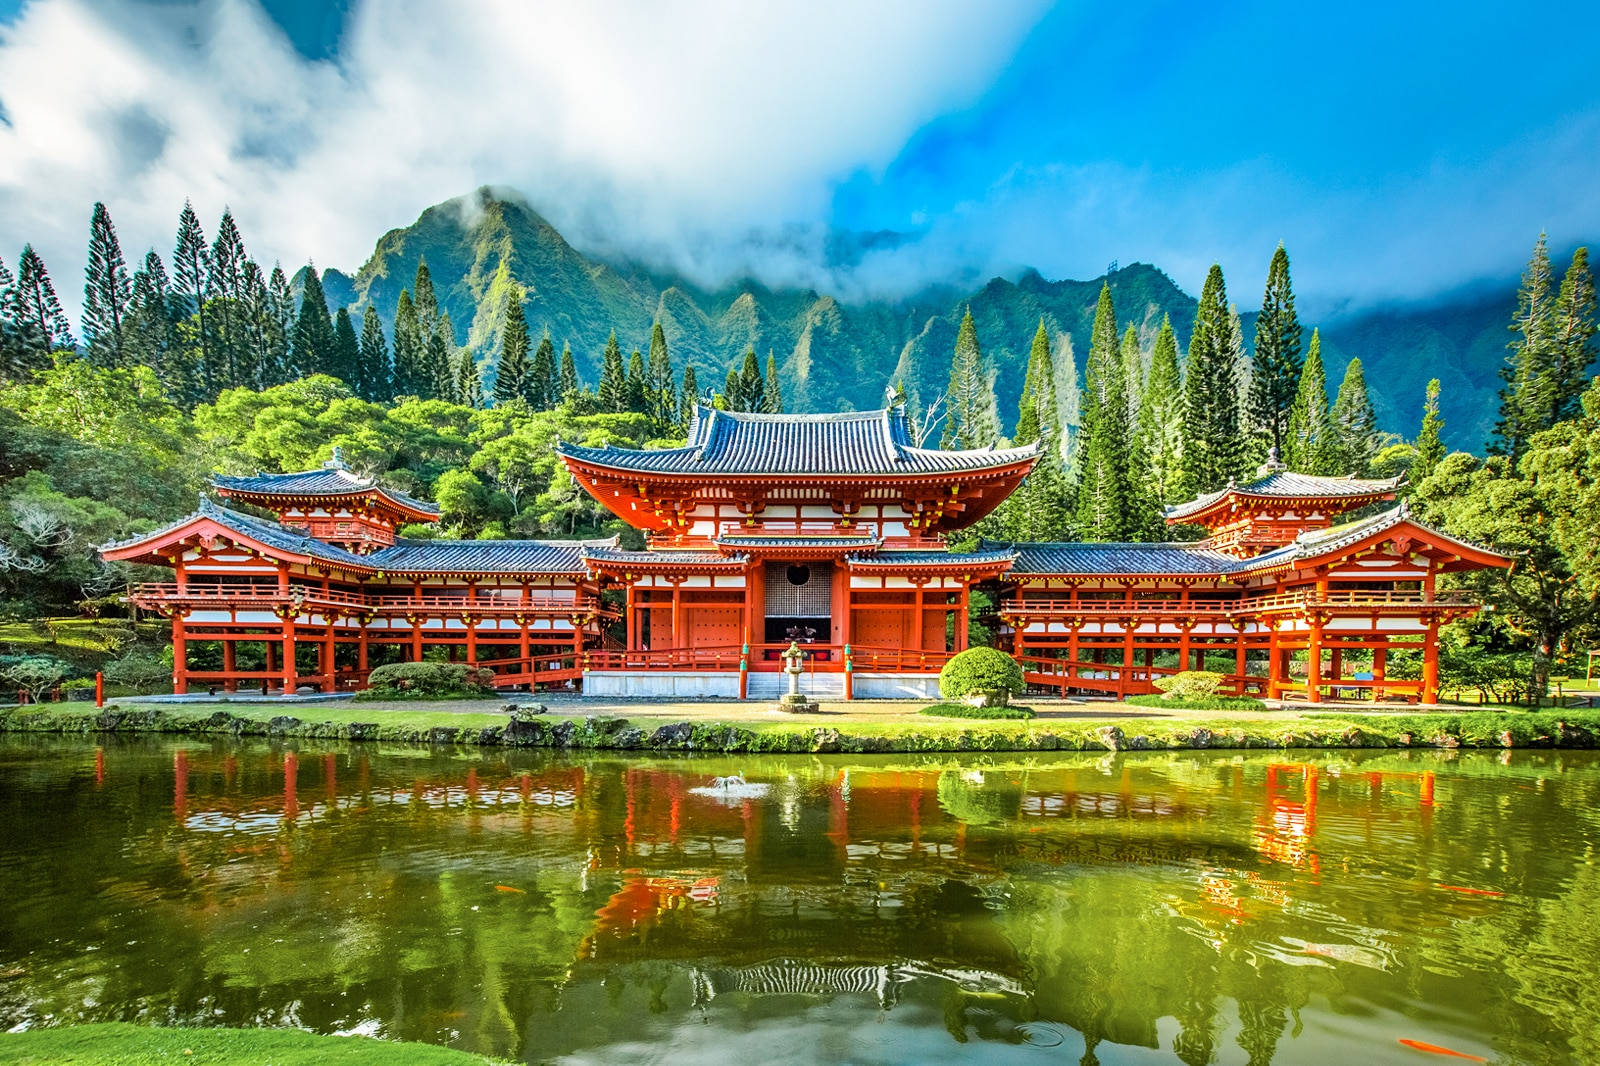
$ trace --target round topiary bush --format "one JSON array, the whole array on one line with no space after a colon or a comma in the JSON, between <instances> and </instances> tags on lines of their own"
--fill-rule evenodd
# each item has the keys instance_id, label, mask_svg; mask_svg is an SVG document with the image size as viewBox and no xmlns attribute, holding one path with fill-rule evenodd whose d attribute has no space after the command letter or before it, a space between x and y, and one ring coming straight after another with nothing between
<instances>
[{"instance_id":1,"label":"round topiary bush","mask_svg":"<svg viewBox=\"0 0 1600 1066\"><path fill-rule=\"evenodd\" d=\"M997 697L999 703L1026 690L1021 665L1009 655L995 648L979 647L969 649L953 656L941 670L939 681L940 693L946 699L960 700L983 695Z\"/></svg>"},{"instance_id":2,"label":"round topiary bush","mask_svg":"<svg viewBox=\"0 0 1600 1066\"><path fill-rule=\"evenodd\" d=\"M357 694L357 698L367 700L394 699L435 699L490 696L494 694L491 685L494 675L490 670L461 663L435 662L413 662L382 665L370 671L368 688Z\"/></svg>"}]
</instances>

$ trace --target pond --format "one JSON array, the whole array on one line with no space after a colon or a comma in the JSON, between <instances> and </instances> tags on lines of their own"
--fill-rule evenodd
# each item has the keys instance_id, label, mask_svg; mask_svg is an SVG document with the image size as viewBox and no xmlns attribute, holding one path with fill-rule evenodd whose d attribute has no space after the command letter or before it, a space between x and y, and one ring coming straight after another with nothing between
<instances>
[{"instance_id":1,"label":"pond","mask_svg":"<svg viewBox=\"0 0 1600 1066\"><path fill-rule=\"evenodd\" d=\"M1181 1063L1600 1063L1600 760L1585 752L1191 752L1093 757L736 757L634 760L528 752L150 739L87 741L0 737L0 1029L117 1019L155 1024L294 1027L426 1041L530 1062Z\"/></svg>"}]
</instances>

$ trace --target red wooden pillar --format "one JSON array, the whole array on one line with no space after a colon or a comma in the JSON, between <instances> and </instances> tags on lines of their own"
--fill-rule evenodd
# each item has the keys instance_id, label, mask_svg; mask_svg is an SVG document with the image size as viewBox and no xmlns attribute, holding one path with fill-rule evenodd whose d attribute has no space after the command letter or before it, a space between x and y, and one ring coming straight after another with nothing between
<instances>
[{"instance_id":1,"label":"red wooden pillar","mask_svg":"<svg viewBox=\"0 0 1600 1066\"><path fill-rule=\"evenodd\" d=\"M960 589L959 608L954 637L955 650L958 652L967 650L969 639L970 611L970 580L963 578Z\"/></svg>"},{"instance_id":2,"label":"red wooden pillar","mask_svg":"<svg viewBox=\"0 0 1600 1066\"><path fill-rule=\"evenodd\" d=\"M759 561L754 561L745 573L746 589L746 622L745 626L747 639L757 644L765 643L766 636L765 597L765 566ZM687 632L681 646L688 647L692 645Z\"/></svg>"},{"instance_id":3,"label":"red wooden pillar","mask_svg":"<svg viewBox=\"0 0 1600 1066\"><path fill-rule=\"evenodd\" d=\"M224 677L223 687L225 692L232 693L237 692L238 680L235 676L236 668L235 642L231 638L233 633L227 633L223 635L222 650Z\"/></svg>"},{"instance_id":4,"label":"red wooden pillar","mask_svg":"<svg viewBox=\"0 0 1600 1066\"><path fill-rule=\"evenodd\" d=\"M1271 624L1268 628L1268 668L1266 694L1269 699L1278 699L1282 693L1282 684L1286 677L1284 666L1284 656L1280 647L1278 626Z\"/></svg>"},{"instance_id":5,"label":"red wooden pillar","mask_svg":"<svg viewBox=\"0 0 1600 1066\"><path fill-rule=\"evenodd\" d=\"M336 635L334 615L324 615L325 630L320 651L321 672L325 677L326 691L331 692L336 691L336 665L335 646Z\"/></svg>"},{"instance_id":6,"label":"red wooden pillar","mask_svg":"<svg viewBox=\"0 0 1600 1066\"><path fill-rule=\"evenodd\" d=\"M1131 694L1130 689L1133 683L1133 663L1135 618L1125 615L1121 622L1123 633L1122 666L1119 672L1118 692L1123 697Z\"/></svg>"},{"instance_id":7,"label":"red wooden pillar","mask_svg":"<svg viewBox=\"0 0 1600 1066\"><path fill-rule=\"evenodd\" d=\"M681 589L682 577L674 577L672 581L671 626L671 638L668 646L675 649L688 647L683 632L683 619Z\"/></svg>"},{"instance_id":8,"label":"red wooden pillar","mask_svg":"<svg viewBox=\"0 0 1600 1066\"><path fill-rule=\"evenodd\" d=\"M369 635L364 619L357 619L360 627L358 631L358 670L362 676L362 684L365 685L365 676L369 670Z\"/></svg>"},{"instance_id":9,"label":"red wooden pillar","mask_svg":"<svg viewBox=\"0 0 1600 1066\"><path fill-rule=\"evenodd\" d=\"M626 576L627 580L626 588L625 619L626 647L628 651L634 651L639 649L637 619L635 609L635 589L634 582L631 576Z\"/></svg>"},{"instance_id":10,"label":"red wooden pillar","mask_svg":"<svg viewBox=\"0 0 1600 1066\"><path fill-rule=\"evenodd\" d=\"M1180 621L1179 653L1178 670L1183 671L1190 670L1190 661L1192 652L1191 645L1191 634L1194 623L1193 618L1186 618Z\"/></svg>"},{"instance_id":11,"label":"red wooden pillar","mask_svg":"<svg viewBox=\"0 0 1600 1066\"><path fill-rule=\"evenodd\" d=\"M913 625L912 646L914 650L920 654L923 649L924 603L923 592L924 588L923 579L913 578Z\"/></svg>"},{"instance_id":12,"label":"red wooden pillar","mask_svg":"<svg viewBox=\"0 0 1600 1066\"><path fill-rule=\"evenodd\" d=\"M1307 668L1307 697L1309 702L1321 702L1321 665L1323 632L1321 618L1313 618L1309 632Z\"/></svg>"},{"instance_id":13,"label":"red wooden pillar","mask_svg":"<svg viewBox=\"0 0 1600 1066\"><path fill-rule=\"evenodd\" d=\"M294 694L298 687L298 679L296 661L296 641L295 616L291 613L286 613L282 624L283 661L282 665L284 693L288 695ZM286 611L293 611L291 607Z\"/></svg>"},{"instance_id":14,"label":"red wooden pillar","mask_svg":"<svg viewBox=\"0 0 1600 1066\"><path fill-rule=\"evenodd\" d=\"M1386 663L1387 647L1380 647L1373 650L1372 670L1374 685L1374 701L1383 700L1387 692L1384 683L1386 676ZM1389 638L1385 636L1381 638L1386 646Z\"/></svg>"},{"instance_id":15,"label":"red wooden pillar","mask_svg":"<svg viewBox=\"0 0 1600 1066\"><path fill-rule=\"evenodd\" d=\"M172 639L174 656L173 661L173 690L175 694L184 694L187 690L187 647L186 632L183 612L180 607L173 613Z\"/></svg>"},{"instance_id":16,"label":"red wooden pillar","mask_svg":"<svg viewBox=\"0 0 1600 1066\"><path fill-rule=\"evenodd\" d=\"M1422 675L1422 687L1420 702L1424 704L1433 704L1438 702L1438 636L1439 622L1435 619L1429 621L1425 635L1424 655Z\"/></svg>"},{"instance_id":17,"label":"red wooden pillar","mask_svg":"<svg viewBox=\"0 0 1600 1066\"><path fill-rule=\"evenodd\" d=\"M470 667L477 664L477 626L478 618L475 613L469 612L463 616L463 621L466 627L465 637L466 653L466 660ZM477 603L477 585L475 581L469 581L467 587L467 601L469 605Z\"/></svg>"}]
</instances>

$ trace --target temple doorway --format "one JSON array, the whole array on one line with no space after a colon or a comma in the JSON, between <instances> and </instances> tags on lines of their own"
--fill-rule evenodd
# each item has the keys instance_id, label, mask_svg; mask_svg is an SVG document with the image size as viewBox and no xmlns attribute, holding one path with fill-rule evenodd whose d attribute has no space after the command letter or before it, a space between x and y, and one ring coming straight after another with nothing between
<instances>
[{"instance_id":1,"label":"temple doorway","mask_svg":"<svg viewBox=\"0 0 1600 1066\"><path fill-rule=\"evenodd\" d=\"M764 626L763 643L770 645L785 645L792 641L801 644L829 644L832 632L832 611L833 565L827 562L766 563L765 573ZM819 650L818 659L828 659L828 653ZM776 659L777 649L762 658Z\"/></svg>"}]
</instances>

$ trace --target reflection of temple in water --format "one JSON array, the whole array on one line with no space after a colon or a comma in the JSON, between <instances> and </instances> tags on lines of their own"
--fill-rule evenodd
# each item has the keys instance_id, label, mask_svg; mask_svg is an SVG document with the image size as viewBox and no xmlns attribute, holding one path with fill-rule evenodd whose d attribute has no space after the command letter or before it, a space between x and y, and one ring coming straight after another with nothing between
<instances>
[{"instance_id":1,"label":"reflection of temple in water","mask_svg":"<svg viewBox=\"0 0 1600 1066\"><path fill-rule=\"evenodd\" d=\"M222 856L229 874L194 884L193 892L214 895L225 881L230 906L272 915L289 906L335 906L351 924L374 893L406 911L406 936L423 945L440 929L469 930L464 955L428 955L414 980L365 975L357 998L398 1012L393 1034L436 1040L463 995L494 1049L537 1057L567 1054L560 1030L532 1023L552 1010L611 1010L622 1027L630 1017L780 1011L807 1002L848 1003L873 1012L940 1011L952 1033L1022 1022L1064 1025L1097 1042L1157 1047L1175 1018L1194 1062L1238 999L1253 1062L1268 1062L1291 1009L1351 968L1386 973L1397 958L1365 896L1330 880L1330 870L1399 875L1448 888L1471 877L1436 860L1434 777L1401 755L1252 764L1195 756L1143 761L1113 758L851 765L839 760L773 758L757 767L732 760L561 763L531 752L459 762L417 758L413 766L347 751L316 753L221 748L180 750L171 757L171 808L144 832L140 847L170 852L195 871ZM349 1005L292 988L304 1025L339 1028ZM1415 902L1415 922L1482 904L1459 890ZM312 901L295 896L304 883L348 863L364 872ZM759 798L718 795L704 785L736 770L769 787ZM120 758L115 750L96 761L100 786L116 784ZM447 976L466 959L486 970L467 987ZM380 942L397 934L381 921L371 933ZM1389 844L1381 854L1369 847L1375 831Z\"/></svg>"}]
</instances>

